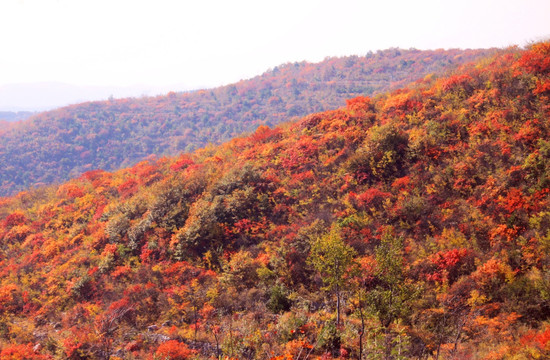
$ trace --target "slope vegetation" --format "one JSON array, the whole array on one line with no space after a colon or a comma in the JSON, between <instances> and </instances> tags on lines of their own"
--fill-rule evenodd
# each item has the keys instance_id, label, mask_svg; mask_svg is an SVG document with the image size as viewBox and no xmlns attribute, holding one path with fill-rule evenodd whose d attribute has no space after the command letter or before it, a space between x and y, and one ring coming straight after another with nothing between
<instances>
[{"instance_id":1,"label":"slope vegetation","mask_svg":"<svg viewBox=\"0 0 550 360\"><path fill-rule=\"evenodd\" d=\"M239 134L252 131L262 124L271 126L295 117L342 106L347 98L379 92L422 78L429 73L438 72L488 53L488 50L473 50L425 51L392 49L361 57L330 58L318 64L304 63L286 64L255 78L227 86L210 90L147 98L117 100L79 104L40 114L13 129L3 131L0 123L0 197L33 186L65 181L88 170L96 169L113 170L132 165L152 155L175 155L214 143L225 141Z\"/></svg>"},{"instance_id":2,"label":"slope vegetation","mask_svg":"<svg viewBox=\"0 0 550 360\"><path fill-rule=\"evenodd\" d=\"M386 358L458 359L547 358L550 354L550 102L550 43L540 43L527 50L511 50L438 80L425 79L404 89L370 98L360 97L349 100L345 108L311 115L274 129L262 126L249 136L173 158L162 158L112 173L94 170L62 185L23 193L0 202L0 358L50 359L239 358L243 359Z\"/></svg>"}]
</instances>

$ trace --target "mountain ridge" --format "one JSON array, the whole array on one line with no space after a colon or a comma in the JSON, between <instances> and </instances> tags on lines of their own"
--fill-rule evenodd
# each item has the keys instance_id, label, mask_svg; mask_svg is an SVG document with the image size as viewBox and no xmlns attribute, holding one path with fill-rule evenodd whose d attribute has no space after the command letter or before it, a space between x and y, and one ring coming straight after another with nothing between
<instances>
[{"instance_id":1,"label":"mountain ridge","mask_svg":"<svg viewBox=\"0 0 550 360\"><path fill-rule=\"evenodd\" d=\"M363 57L329 58L322 63L291 63L283 65L252 79L214 89L185 93L171 93L165 96L112 100L74 105L37 115L4 131L0 130L0 162L5 166L0 172L0 196L33 186L63 181L92 169L112 170L131 165L151 155L174 155L213 143L219 143L245 132L250 132L262 124L272 126L291 118L344 105L346 98L384 91L423 77L430 72L437 72L497 50L444 50L429 51L390 49Z\"/></svg>"},{"instance_id":2,"label":"mountain ridge","mask_svg":"<svg viewBox=\"0 0 550 360\"><path fill-rule=\"evenodd\" d=\"M179 89L182 91L188 90L182 85L167 86L165 87L142 85L120 86L77 85L61 82L36 82L32 83L17 83L0 85L0 111L25 112L42 112L54 110L63 107L86 102L97 101L103 101L113 98L122 99L120 98L153 96L163 94Z\"/></svg>"},{"instance_id":3,"label":"mountain ridge","mask_svg":"<svg viewBox=\"0 0 550 360\"><path fill-rule=\"evenodd\" d=\"M323 359L368 358L483 359L545 357L550 356L550 212L550 61L550 43L539 43L525 50L511 49L437 79L427 77L407 87L373 97L349 98L345 107L311 115L274 128L262 126L250 135L174 157L153 159L113 173L94 170L59 186L51 186L0 199L0 266L1 356L17 356L31 359L78 358L226 358L285 359L308 357Z\"/></svg>"}]
</instances>

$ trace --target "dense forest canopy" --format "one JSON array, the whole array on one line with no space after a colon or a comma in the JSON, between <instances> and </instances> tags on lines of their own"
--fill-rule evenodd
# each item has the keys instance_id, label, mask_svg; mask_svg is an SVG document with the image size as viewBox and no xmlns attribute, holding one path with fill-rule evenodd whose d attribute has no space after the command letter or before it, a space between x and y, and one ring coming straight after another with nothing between
<instances>
[{"instance_id":1,"label":"dense forest canopy","mask_svg":"<svg viewBox=\"0 0 550 360\"><path fill-rule=\"evenodd\" d=\"M64 184L27 191L0 201L0 359L153 359L222 358L275 359L338 358L387 359L546 358L550 356L550 101L550 43L538 43L526 50L511 49L438 79L427 77L407 87L372 97L355 97L343 108L309 115L295 122L275 127L260 126L252 135L178 156L152 159L112 173L94 169Z\"/></svg>"},{"instance_id":2,"label":"dense forest canopy","mask_svg":"<svg viewBox=\"0 0 550 360\"><path fill-rule=\"evenodd\" d=\"M175 157L152 159L116 172L90 171L59 186L49 186L0 199L0 359L498 359L550 358L550 43L538 43L525 50L510 49L438 79L427 77L404 88L375 96L350 98L344 108L316 113L276 127L261 126L251 135Z\"/></svg>"},{"instance_id":3,"label":"dense forest canopy","mask_svg":"<svg viewBox=\"0 0 550 360\"><path fill-rule=\"evenodd\" d=\"M255 78L215 89L184 93L171 93L166 96L124 99L78 104L39 114L16 126L4 126L0 123L0 197L29 187L62 182L93 169L113 170L133 165L150 156L175 155L205 146L211 143L220 143L240 134L253 131L260 125L272 126L296 117L339 107L345 104L345 99L387 91L423 77L430 73L437 73L487 54L492 50L447 50L427 51L390 49L358 57L328 58L320 63L294 63L282 65Z\"/></svg>"}]
</instances>

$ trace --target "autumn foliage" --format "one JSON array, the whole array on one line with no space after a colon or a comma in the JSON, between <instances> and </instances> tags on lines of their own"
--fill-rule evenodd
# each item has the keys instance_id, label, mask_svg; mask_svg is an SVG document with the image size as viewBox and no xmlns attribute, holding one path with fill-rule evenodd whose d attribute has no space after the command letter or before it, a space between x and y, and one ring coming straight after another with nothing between
<instances>
[{"instance_id":1,"label":"autumn foliage","mask_svg":"<svg viewBox=\"0 0 550 360\"><path fill-rule=\"evenodd\" d=\"M2 166L0 173L0 195L9 195L31 187L63 182L94 169L115 170L133 165L152 156L175 155L205 146L210 143L220 143L241 134L253 131L259 126L273 126L297 117L342 106L347 98L380 93L399 87L433 72L440 72L468 61L490 54L493 50L441 50L431 51L389 49L361 56L328 58L318 64L305 62L284 64L254 78L218 88L152 97L146 97L83 103L37 114L27 120L14 123L0 123L0 162ZM121 191L132 191L130 184L126 184Z\"/></svg>"},{"instance_id":2,"label":"autumn foliage","mask_svg":"<svg viewBox=\"0 0 550 360\"><path fill-rule=\"evenodd\" d=\"M310 115L274 128L263 126L250 135L174 157L153 158L116 172L92 170L63 184L38 188L0 199L0 359L76 359L461 359L548 358L550 354L550 106L543 85L549 81L547 42L524 49L507 49L478 63L464 65L448 76L428 77L393 92L348 100L346 107Z\"/></svg>"}]
</instances>

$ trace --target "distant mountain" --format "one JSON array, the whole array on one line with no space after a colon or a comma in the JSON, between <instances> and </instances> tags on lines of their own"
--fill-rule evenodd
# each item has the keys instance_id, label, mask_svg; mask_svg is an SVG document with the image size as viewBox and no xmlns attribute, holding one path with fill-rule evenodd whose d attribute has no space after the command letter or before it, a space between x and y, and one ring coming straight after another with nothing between
<instances>
[{"instance_id":1,"label":"distant mountain","mask_svg":"<svg viewBox=\"0 0 550 360\"><path fill-rule=\"evenodd\" d=\"M78 104L39 114L7 131L0 138L0 194L9 194L28 187L62 181L91 169L111 170L131 165L152 155L172 155L198 148L210 143L218 143L243 133L252 131L260 125L272 126L296 117L341 106L350 97L380 93L424 77L428 74L449 71L457 65L487 55L495 50L445 50L427 51L390 49L358 57L329 58L319 63L291 63L279 66L255 78L218 88L187 93L171 93L165 96L135 98Z\"/></svg>"},{"instance_id":2,"label":"distant mountain","mask_svg":"<svg viewBox=\"0 0 550 360\"><path fill-rule=\"evenodd\" d=\"M106 100L110 98L120 98L146 96L154 96L165 93L172 89L159 87L145 86L112 87L104 86L78 86L64 83L52 82L40 82L38 83L29 83L11 84L0 86L0 111L10 111L15 112L30 111L34 112L39 111L45 111L69 105L90 101Z\"/></svg>"},{"instance_id":3,"label":"distant mountain","mask_svg":"<svg viewBox=\"0 0 550 360\"><path fill-rule=\"evenodd\" d=\"M14 122L26 120L30 117L36 113L28 111L20 111L16 112L8 111L0 111L0 134L8 129L14 125Z\"/></svg>"},{"instance_id":4,"label":"distant mountain","mask_svg":"<svg viewBox=\"0 0 550 360\"><path fill-rule=\"evenodd\" d=\"M19 111L15 112L11 111L0 111L0 121L2 121L11 122L24 120L35 114L35 112L27 111Z\"/></svg>"},{"instance_id":5,"label":"distant mountain","mask_svg":"<svg viewBox=\"0 0 550 360\"><path fill-rule=\"evenodd\" d=\"M0 359L253 359L257 360L318 359L550 359L550 43L540 43L525 50L511 49L439 78L428 77L405 88L375 96L349 99L345 107L308 116L272 129L262 125L253 134L179 156L147 161L117 172L92 171L59 186L49 186L0 199ZM116 125L105 131L124 131Z\"/></svg>"}]
</instances>

